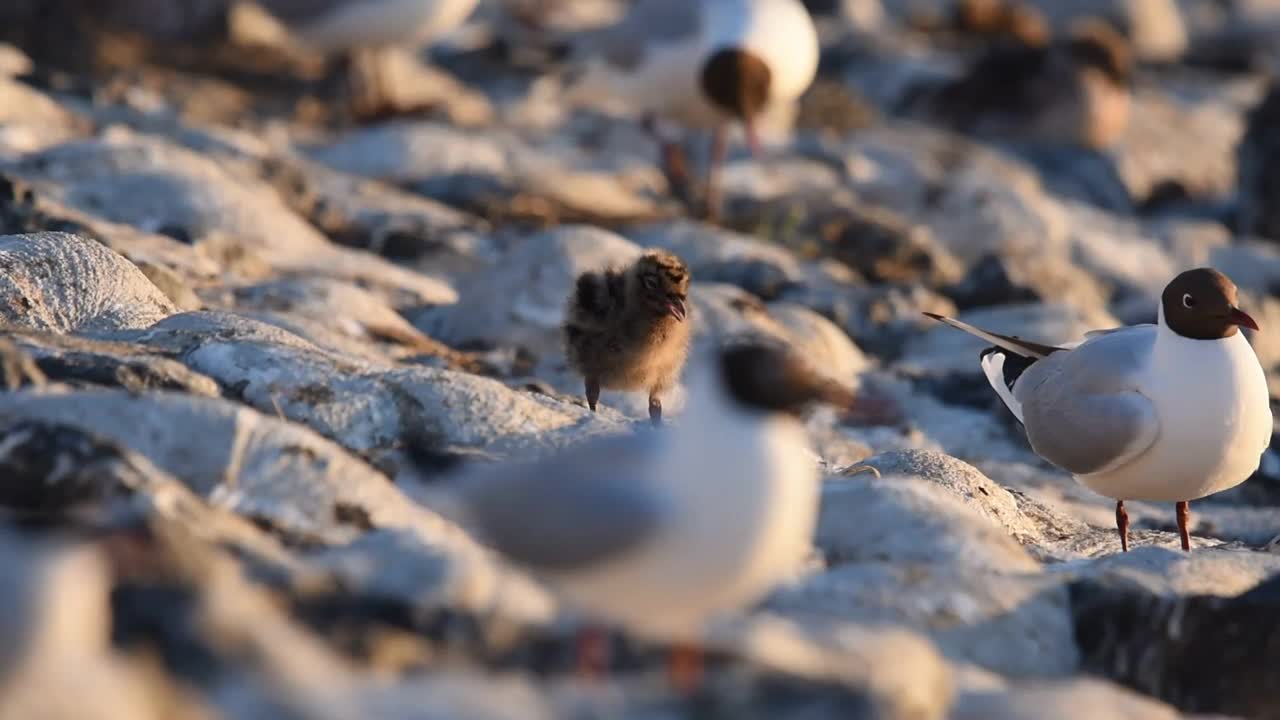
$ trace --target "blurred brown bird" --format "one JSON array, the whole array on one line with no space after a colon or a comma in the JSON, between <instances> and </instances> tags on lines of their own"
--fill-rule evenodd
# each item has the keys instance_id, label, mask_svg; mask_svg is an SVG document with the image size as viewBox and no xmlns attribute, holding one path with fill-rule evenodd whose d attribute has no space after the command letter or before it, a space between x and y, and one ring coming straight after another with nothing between
<instances>
[{"instance_id":1,"label":"blurred brown bird","mask_svg":"<svg viewBox=\"0 0 1280 720\"><path fill-rule=\"evenodd\" d=\"M1127 127L1131 100L1132 64L1131 52L1126 39L1106 22L1091 18L1078 22L1067 37L1045 44L1033 38L1015 38L994 43L962 76L938 86L921 89L906 99L904 111L972 134L1002 139L1072 144L1097 150L1115 143Z\"/></svg>"}]
</instances>

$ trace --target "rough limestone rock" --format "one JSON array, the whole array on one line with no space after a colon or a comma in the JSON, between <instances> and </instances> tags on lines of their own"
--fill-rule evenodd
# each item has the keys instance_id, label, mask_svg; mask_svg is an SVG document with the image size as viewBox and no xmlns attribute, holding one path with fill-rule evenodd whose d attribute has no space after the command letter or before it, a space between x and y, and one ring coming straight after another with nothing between
<instances>
[{"instance_id":1,"label":"rough limestone rock","mask_svg":"<svg viewBox=\"0 0 1280 720\"><path fill-rule=\"evenodd\" d=\"M550 212L561 211L598 218L642 218L656 215L656 206L620 175L592 171L586 158L567 148L535 148L509 133L475 133L437 123L421 122L399 122L358 130L326 146L309 150L312 158L337 170L364 177L413 186L422 194L453 205L483 210L496 203L510 205L512 197L530 196L545 201Z\"/></svg>"},{"instance_id":2,"label":"rough limestone rock","mask_svg":"<svg viewBox=\"0 0 1280 720\"><path fill-rule=\"evenodd\" d=\"M330 245L324 236L287 207L277 192L261 179L246 177L244 169L224 164L166 141L125 131L108 133L99 139L71 142L23 158L13 169L19 176L37 181L56 199L79 211L107 220L177 237L196 243L207 242L234 254L255 253L272 266L287 271L304 271L347 279L358 279L389 292L398 292L420 301L438 302L444 289L440 281L396 266L370 254Z\"/></svg>"},{"instance_id":3,"label":"rough limestone rock","mask_svg":"<svg viewBox=\"0 0 1280 720\"><path fill-rule=\"evenodd\" d=\"M1277 637L1273 617L1280 594L1280 584L1274 578L1248 592L1227 599L1216 594L1173 597L1154 594L1131 584L1107 582L1079 582L1070 587L1076 639L1083 657L1083 669L1168 702L1184 712L1239 717L1273 717L1280 709L1274 689L1278 681L1275 663L1271 661Z\"/></svg>"},{"instance_id":4,"label":"rough limestone rock","mask_svg":"<svg viewBox=\"0 0 1280 720\"><path fill-rule=\"evenodd\" d=\"M0 75L0 158L16 157L26 153L38 151L82 134L87 128L87 123L45 94L26 84Z\"/></svg>"},{"instance_id":5,"label":"rough limestone rock","mask_svg":"<svg viewBox=\"0 0 1280 720\"><path fill-rule=\"evenodd\" d=\"M961 697L951 716L954 720L1018 720L1032 717L1045 720L1071 720L1082 717L1096 718L1100 720L1177 720L1182 716L1170 706L1106 682L1093 679L1081 679L1057 682L1041 682L1022 684L1004 691L973 693Z\"/></svg>"},{"instance_id":6,"label":"rough limestone rock","mask_svg":"<svg viewBox=\"0 0 1280 720\"><path fill-rule=\"evenodd\" d=\"M556 448L593 434L621 429L614 421L581 407L537 394L516 392L496 381L471 374L424 367L397 367L329 353L284 330L246 318L220 313L179 314L139 335L136 341L170 351L191 368L213 378L240 399L265 413L280 414L358 452L386 449L406 443L426 449L454 445L481 448L502 454Z\"/></svg>"},{"instance_id":7,"label":"rough limestone rock","mask_svg":"<svg viewBox=\"0 0 1280 720\"><path fill-rule=\"evenodd\" d=\"M1031 169L1009 158L952 135L916 126L882 127L855 134L841 146L828 150L845 171L846 179L866 202L893 210L907 217L925 219L935 238L964 263L970 263L989 253L1013 256L1051 257L1066 260L1065 224L1059 208L1043 191L1040 182Z\"/></svg>"},{"instance_id":8,"label":"rough limestone rock","mask_svg":"<svg viewBox=\"0 0 1280 720\"><path fill-rule=\"evenodd\" d=\"M145 327L175 312L172 302L129 261L96 242L65 233L39 233L26 235L0 236L0 318L19 327L62 332L127 329Z\"/></svg>"},{"instance_id":9,"label":"rough limestone rock","mask_svg":"<svg viewBox=\"0 0 1280 720\"><path fill-rule=\"evenodd\" d=\"M825 554L831 566L869 562L904 563L931 563L1014 572L1036 572L1041 568L1003 528L960 500L945 487L904 474L893 473L876 480L863 473L838 481L829 481L824 485L820 517L815 542Z\"/></svg>"},{"instance_id":10,"label":"rough limestone rock","mask_svg":"<svg viewBox=\"0 0 1280 720\"><path fill-rule=\"evenodd\" d=\"M913 449L886 452L863 460L861 464L876 468L882 475L897 474L923 479L943 487L988 519L1003 527L1016 539L1025 544L1041 539L1040 528L1024 515L1015 496L968 463L937 451Z\"/></svg>"},{"instance_id":11,"label":"rough limestone rock","mask_svg":"<svg viewBox=\"0 0 1280 720\"><path fill-rule=\"evenodd\" d=\"M774 299L790 285L803 281L803 270L794 255L781 247L714 227L686 221L677 221L643 227L631 232L629 238L643 247L659 247L679 255L689 267L695 280L702 282L722 282L736 285L762 298Z\"/></svg>"},{"instance_id":12,"label":"rough limestone rock","mask_svg":"<svg viewBox=\"0 0 1280 720\"><path fill-rule=\"evenodd\" d=\"M849 623L834 628L793 621L768 611L737 621L713 625L709 632L711 647L731 649L737 654L799 676L823 678L862 690L867 696L864 700L871 708L864 707L855 714L868 712L875 717L943 718L954 694L955 680L952 668L930 643L918 633L900 628L878 627L872 624ZM876 659L888 656L900 658L901 663L883 663ZM835 715L847 716L847 711Z\"/></svg>"},{"instance_id":13,"label":"rough limestone rock","mask_svg":"<svg viewBox=\"0 0 1280 720\"><path fill-rule=\"evenodd\" d=\"M906 626L927 635L951 661L972 664L1011 677L1060 677L1074 672L1080 659L1071 635L1073 630L1066 587L1045 575L996 572L938 564L892 564L884 561L846 565L812 577L774 593L767 606L799 623L821 628L838 628L847 622Z\"/></svg>"},{"instance_id":14,"label":"rough limestone rock","mask_svg":"<svg viewBox=\"0 0 1280 720\"><path fill-rule=\"evenodd\" d=\"M96 340L74 336L30 331L15 331L9 334L17 349L29 355L38 369L51 381L75 385L91 385L122 388L134 392L153 390L177 390L196 395L212 397L220 394L220 387L213 379L194 371L177 361L151 352L147 348L136 345Z\"/></svg>"},{"instance_id":15,"label":"rough limestone rock","mask_svg":"<svg viewBox=\"0 0 1280 720\"><path fill-rule=\"evenodd\" d=\"M383 298L350 283L319 277L301 277L278 280L237 288L232 292L235 310L277 314L318 327L323 327L347 337L364 343L377 342L393 343L420 352L448 352L446 348L435 342L415 328ZM451 292L440 299L452 303L457 297Z\"/></svg>"},{"instance_id":16,"label":"rough limestone rock","mask_svg":"<svg viewBox=\"0 0 1280 720\"><path fill-rule=\"evenodd\" d=\"M7 611L0 628L4 651L0 658L0 689L5 695L4 718L38 717L59 718L79 717L96 720L124 717L157 720L163 716L156 711L143 674L111 652L110 568L102 554L89 547L61 547L49 541L26 541L7 532L0 539L0 577L3 581Z\"/></svg>"},{"instance_id":17,"label":"rough limestone rock","mask_svg":"<svg viewBox=\"0 0 1280 720\"><path fill-rule=\"evenodd\" d=\"M1234 596L1251 590L1265 580L1280 573L1280 556L1241 549L1211 548L1198 548L1191 554L1164 547L1132 546L1130 552L1104 556L1084 565L1070 563L1049 567L1049 571L1071 580L1092 580L1120 587L1134 587L1165 596L1203 595L1208 596Z\"/></svg>"},{"instance_id":18,"label":"rough limestone rock","mask_svg":"<svg viewBox=\"0 0 1280 720\"><path fill-rule=\"evenodd\" d=\"M523 345L539 355L558 352L560 344L559 330L568 298L577 276L584 272L627 265L641 254L641 248L612 233L584 225L559 228L524 238L493 269L460 281L458 302L454 305L431 310L418 318L416 324L431 336L455 346L478 342Z\"/></svg>"},{"instance_id":19,"label":"rough limestone rock","mask_svg":"<svg viewBox=\"0 0 1280 720\"><path fill-rule=\"evenodd\" d=\"M511 603L513 612L545 613L545 600L530 588L520 591L455 525L409 501L379 473L306 428L265 416L229 402L164 393L134 396L118 391L89 391L58 394L19 392L0 397L0 421L52 422L79 428L136 450L216 505L235 511L281 532L314 541L347 542L372 526L404 530L436 550L447 564L441 571L437 597L480 609Z\"/></svg>"}]
</instances>

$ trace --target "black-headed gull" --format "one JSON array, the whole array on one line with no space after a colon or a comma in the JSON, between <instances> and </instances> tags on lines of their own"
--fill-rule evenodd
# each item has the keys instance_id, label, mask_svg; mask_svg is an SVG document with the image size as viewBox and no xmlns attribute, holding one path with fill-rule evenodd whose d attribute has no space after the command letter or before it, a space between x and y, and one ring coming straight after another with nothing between
<instances>
[{"instance_id":1,"label":"black-headed gull","mask_svg":"<svg viewBox=\"0 0 1280 720\"><path fill-rule=\"evenodd\" d=\"M713 215L719 207L718 170L727 151L727 128L734 123L742 123L752 149L758 148L758 122L794 102L810 87L818 67L819 43L811 17L799 0L639 0L619 24L584 38L574 51L586 68L582 84L603 91L651 119L668 119L689 128L705 128L713 130L711 159L708 166L707 209ZM677 185L688 184L682 149L677 143L664 143L664 165Z\"/></svg>"},{"instance_id":2,"label":"black-headed gull","mask_svg":"<svg viewBox=\"0 0 1280 720\"><path fill-rule=\"evenodd\" d=\"M1240 484L1256 470L1272 436L1272 417L1265 375L1256 355L1239 327L1259 329L1254 320L1237 306L1237 287L1223 274L1207 267L1181 273L1169 283L1162 294L1157 323L1091 333L1080 343L1059 348L985 331L953 319L927 314L996 345L982 354L981 364L989 382L1024 427L1035 452L1094 491L1117 500L1116 519L1123 549L1128 550L1126 500L1175 501L1182 548L1189 551L1189 502Z\"/></svg>"},{"instance_id":3,"label":"black-headed gull","mask_svg":"<svg viewBox=\"0 0 1280 720\"><path fill-rule=\"evenodd\" d=\"M373 85L369 104L370 112L388 100L389 94L383 85L380 49L434 40L456 28L472 14L480 0L253 0L281 24L296 43L315 51L328 54L349 53L353 71L365 72ZM369 67L360 70L360 61L369 63ZM360 51L370 51L361 58Z\"/></svg>"},{"instance_id":4,"label":"black-headed gull","mask_svg":"<svg viewBox=\"0 0 1280 720\"><path fill-rule=\"evenodd\" d=\"M757 345L738 345L703 358L691 368L687 409L678 427L592 441L536 462L487 468L460 481L460 521L496 550L545 579L570 604L594 619L616 622L651 639L673 642L679 647L697 647L709 619L751 603L783 579L801 569L811 545L818 507L820 475L803 426L792 416L810 402L823 401L848 406L853 399L849 391L813 372L788 351Z\"/></svg>"}]
</instances>

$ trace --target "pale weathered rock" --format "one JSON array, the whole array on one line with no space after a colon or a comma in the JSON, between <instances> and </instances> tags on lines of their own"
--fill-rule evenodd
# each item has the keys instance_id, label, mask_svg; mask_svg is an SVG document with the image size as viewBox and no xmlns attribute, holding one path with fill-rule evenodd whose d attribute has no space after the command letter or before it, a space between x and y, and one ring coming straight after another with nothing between
<instances>
[{"instance_id":1,"label":"pale weathered rock","mask_svg":"<svg viewBox=\"0 0 1280 720\"><path fill-rule=\"evenodd\" d=\"M523 345L538 354L557 353L560 346L559 329L570 292L579 273L627 265L642 253L639 247L609 232L584 226L560 228L525 238L491 270L463 280L459 283L459 299L456 304L430 310L414 321L428 335L456 346L478 342Z\"/></svg>"},{"instance_id":2,"label":"pale weathered rock","mask_svg":"<svg viewBox=\"0 0 1280 720\"><path fill-rule=\"evenodd\" d=\"M883 479L872 480L866 475L854 475L840 481L828 481L824 486L821 510L815 543L826 554L829 565L839 565L877 562L903 564L933 564L1012 572L1037 572L1040 567L1018 544L1004 528L960 500L944 487L905 474L885 473Z\"/></svg>"},{"instance_id":3,"label":"pale weathered rock","mask_svg":"<svg viewBox=\"0 0 1280 720\"><path fill-rule=\"evenodd\" d=\"M230 314L200 313L179 315L144 332L136 341L167 349L188 366L217 380L243 401L265 413L277 414L308 426L348 448L361 452L395 447L402 444L429 446L460 445L504 453L559 447L591 434L619 430L615 423L584 408L535 394L515 392L498 382L470 374L424 367L395 367L329 353L283 330Z\"/></svg>"},{"instance_id":4,"label":"pale weathered rock","mask_svg":"<svg viewBox=\"0 0 1280 720\"><path fill-rule=\"evenodd\" d=\"M1184 712L1246 717L1270 717L1277 713L1276 666L1270 659L1276 639L1273 617L1278 596L1275 578L1247 593L1227 599L1216 595L1170 598L1124 583L1078 583L1071 586L1071 602L1084 669L1171 703Z\"/></svg>"},{"instance_id":5,"label":"pale weathered rock","mask_svg":"<svg viewBox=\"0 0 1280 720\"><path fill-rule=\"evenodd\" d=\"M0 158L35 152L85 133L88 128L86 122L43 93L0 72Z\"/></svg>"},{"instance_id":6,"label":"pale weathered rock","mask_svg":"<svg viewBox=\"0 0 1280 720\"><path fill-rule=\"evenodd\" d=\"M372 527L401 529L438 551L448 562L437 597L475 608L506 607L514 612L546 613L545 601L528 585L520 592L455 525L409 501L379 473L307 429L223 401L160 393L140 397L113 391L54 394L19 392L0 397L0 421L52 422L86 430L137 451L165 470L169 471L215 505L249 517L291 536L330 542L346 542Z\"/></svg>"},{"instance_id":7,"label":"pale weathered rock","mask_svg":"<svg viewBox=\"0 0 1280 720\"><path fill-rule=\"evenodd\" d=\"M15 331L10 335L17 348L29 355L48 380L75 385L83 384L122 388L137 393L149 390L177 390L192 394L213 397L221 392L214 379L193 371L175 360L152 353L146 348L135 345L94 340L79 337L29 331Z\"/></svg>"},{"instance_id":8,"label":"pale weathered rock","mask_svg":"<svg viewBox=\"0 0 1280 720\"><path fill-rule=\"evenodd\" d=\"M874 467L883 475L898 474L924 479L945 488L981 514L1003 527L1016 539L1025 544L1039 540L1041 535L1039 528L1025 517L1019 507L1018 500L1005 489L985 476L976 467L940 452L923 450L903 450L887 452L865 459L862 464Z\"/></svg>"},{"instance_id":9,"label":"pale weathered rock","mask_svg":"<svg viewBox=\"0 0 1280 720\"><path fill-rule=\"evenodd\" d=\"M149 694L145 678L111 652L110 572L104 557L91 548L60 545L48 542L27 542L7 533L0 537L0 565L8 610L0 627L4 650L0 660L0 690L5 698L0 715L5 720L36 717L61 718L83 717L92 720L132 717L150 720L162 717Z\"/></svg>"},{"instance_id":10,"label":"pale weathered rock","mask_svg":"<svg viewBox=\"0 0 1280 720\"><path fill-rule=\"evenodd\" d=\"M441 203L384 183L339 172L317 162L291 158L288 162L268 163L268 177L289 205L336 241L345 245L362 248L391 259L413 261L438 273L443 267L464 270L476 270L493 260L494 249L475 233L484 229L480 220Z\"/></svg>"},{"instance_id":11,"label":"pale weathered rock","mask_svg":"<svg viewBox=\"0 0 1280 720\"><path fill-rule=\"evenodd\" d=\"M1081 679L1068 681L1029 683L998 692L974 693L960 697L951 717L955 720L1021 720L1029 718L1048 720L1071 720L1082 717L1096 718L1100 720L1177 720L1181 715L1169 706L1133 692L1100 680Z\"/></svg>"},{"instance_id":12,"label":"pale weathered rock","mask_svg":"<svg viewBox=\"0 0 1280 720\"><path fill-rule=\"evenodd\" d=\"M898 628L885 628L867 624L848 623L834 628L787 620L771 612L763 612L739 622L714 626L711 631L713 647L724 647L769 667L781 669L799 676L832 680L865 692L871 707L862 709L873 717L942 718L950 705L954 690L953 673L934 648L918 634ZM901 659L901 663L883 663L879 658L892 656ZM832 711L843 718L849 713Z\"/></svg>"},{"instance_id":13,"label":"pale weathered rock","mask_svg":"<svg viewBox=\"0 0 1280 720\"><path fill-rule=\"evenodd\" d=\"M67 143L24 159L15 166L16 173L39 180L52 189L53 197L75 209L108 220L196 242L230 243L236 251L257 253L272 266L287 271L303 271L347 279L360 279L385 291L405 294L417 301L435 302L450 291L439 281L398 267L374 256L330 245L323 235L291 211L272 188L260 179L246 177L244 169L226 165L165 141L124 132L112 132L96 140Z\"/></svg>"},{"instance_id":14,"label":"pale weathered rock","mask_svg":"<svg viewBox=\"0 0 1280 720\"><path fill-rule=\"evenodd\" d=\"M441 124L400 122L357 131L326 147L310 152L317 161L354 175L415 186L423 195L474 210L511 211L511 197L526 197L544 205L545 212L553 217L561 213L596 218L639 218L655 216L658 207L620 177L582 168L584 160L575 153L539 151L511 134L467 132ZM538 215L538 207L529 207L530 213Z\"/></svg>"},{"instance_id":15,"label":"pale weathered rock","mask_svg":"<svg viewBox=\"0 0 1280 720\"><path fill-rule=\"evenodd\" d=\"M641 246L663 248L680 256L689 267L695 280L701 282L720 282L734 284L762 298L775 299L787 286L803 281L803 271L794 255L783 248L746 236L711 226L685 221L641 227L630 233L629 238Z\"/></svg>"},{"instance_id":16,"label":"pale weathered rock","mask_svg":"<svg viewBox=\"0 0 1280 720\"><path fill-rule=\"evenodd\" d=\"M176 311L171 301L129 261L96 242L65 233L0 236L0 316L7 322L22 327L63 332L142 328Z\"/></svg>"},{"instance_id":17,"label":"pale weathered rock","mask_svg":"<svg viewBox=\"0 0 1280 720\"><path fill-rule=\"evenodd\" d=\"M281 280L235 289L233 295L236 309L278 314L322 327L365 344L386 343L394 344L419 353L445 356L450 359L457 355L446 346L432 340L414 327L382 298L352 284L320 277L305 277ZM446 296L441 298L451 302L454 298Z\"/></svg>"},{"instance_id":18,"label":"pale weathered rock","mask_svg":"<svg viewBox=\"0 0 1280 720\"><path fill-rule=\"evenodd\" d=\"M904 625L928 636L950 660L974 664L1011 677L1057 677L1073 673L1079 660L1072 636L1073 629L1066 587L1043 575L1011 574L933 564L860 563L837 568L776 592L769 602L770 608L798 622L821 628L838 628L845 623L869 623L881 625Z\"/></svg>"},{"instance_id":19,"label":"pale weathered rock","mask_svg":"<svg viewBox=\"0 0 1280 720\"><path fill-rule=\"evenodd\" d=\"M1068 564L1049 566L1050 571L1070 579L1103 581L1111 585L1139 588L1164 596L1179 596L1196 595L1229 597L1247 592L1265 580L1280 573L1280 558L1273 554L1241 549L1199 548L1190 554L1166 547L1131 547L1130 552L1101 557L1086 565Z\"/></svg>"},{"instance_id":20,"label":"pale weathered rock","mask_svg":"<svg viewBox=\"0 0 1280 720\"><path fill-rule=\"evenodd\" d=\"M942 133L909 126L901 129L881 128L858 134L845 145L832 151L844 168L848 181L866 201L927 222L935 238L964 263L972 262L990 252L1013 257L1035 255L1043 261L1048 257L1066 259L1065 224L1057 206L1043 192L1038 178L1024 165L967 141Z\"/></svg>"}]
</instances>

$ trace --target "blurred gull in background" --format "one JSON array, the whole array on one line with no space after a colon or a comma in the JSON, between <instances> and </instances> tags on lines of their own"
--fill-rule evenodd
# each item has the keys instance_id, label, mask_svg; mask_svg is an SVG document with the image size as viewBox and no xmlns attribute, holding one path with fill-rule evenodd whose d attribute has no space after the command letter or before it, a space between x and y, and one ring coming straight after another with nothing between
<instances>
[{"instance_id":1,"label":"blurred gull in background","mask_svg":"<svg viewBox=\"0 0 1280 720\"><path fill-rule=\"evenodd\" d=\"M472 14L479 0L253 0L255 4L279 24L290 40L307 49L326 54L346 53L356 90L354 101L357 115L373 115L390 108L393 92L386 79L384 48L433 41L457 28Z\"/></svg>"},{"instance_id":2,"label":"blurred gull in background","mask_svg":"<svg viewBox=\"0 0 1280 720\"><path fill-rule=\"evenodd\" d=\"M819 48L816 31L808 12L798 0L639 0L618 24L597 32L584 34L574 46L575 59L582 63L583 75L575 91L581 95L613 98L652 121L665 118L688 128L708 128L714 131L705 200L708 215L715 216L719 207L718 170L727 152L727 131L732 124L742 123L753 151L759 146L760 123L787 110L811 84L817 71ZM692 204L688 191L688 168L681 145L663 142L664 167L674 192Z\"/></svg>"},{"instance_id":3,"label":"blurred gull in background","mask_svg":"<svg viewBox=\"0 0 1280 720\"><path fill-rule=\"evenodd\" d=\"M1091 17L1076 22L1067 37L1051 40L1032 16L1012 15L983 16L975 11L963 21L982 28L999 38L960 76L938 84L919 88L907 98L905 110L955 129L991 139L1064 144L1103 150L1118 141L1127 127L1130 111L1133 64L1128 41L1106 22Z\"/></svg>"}]
</instances>

